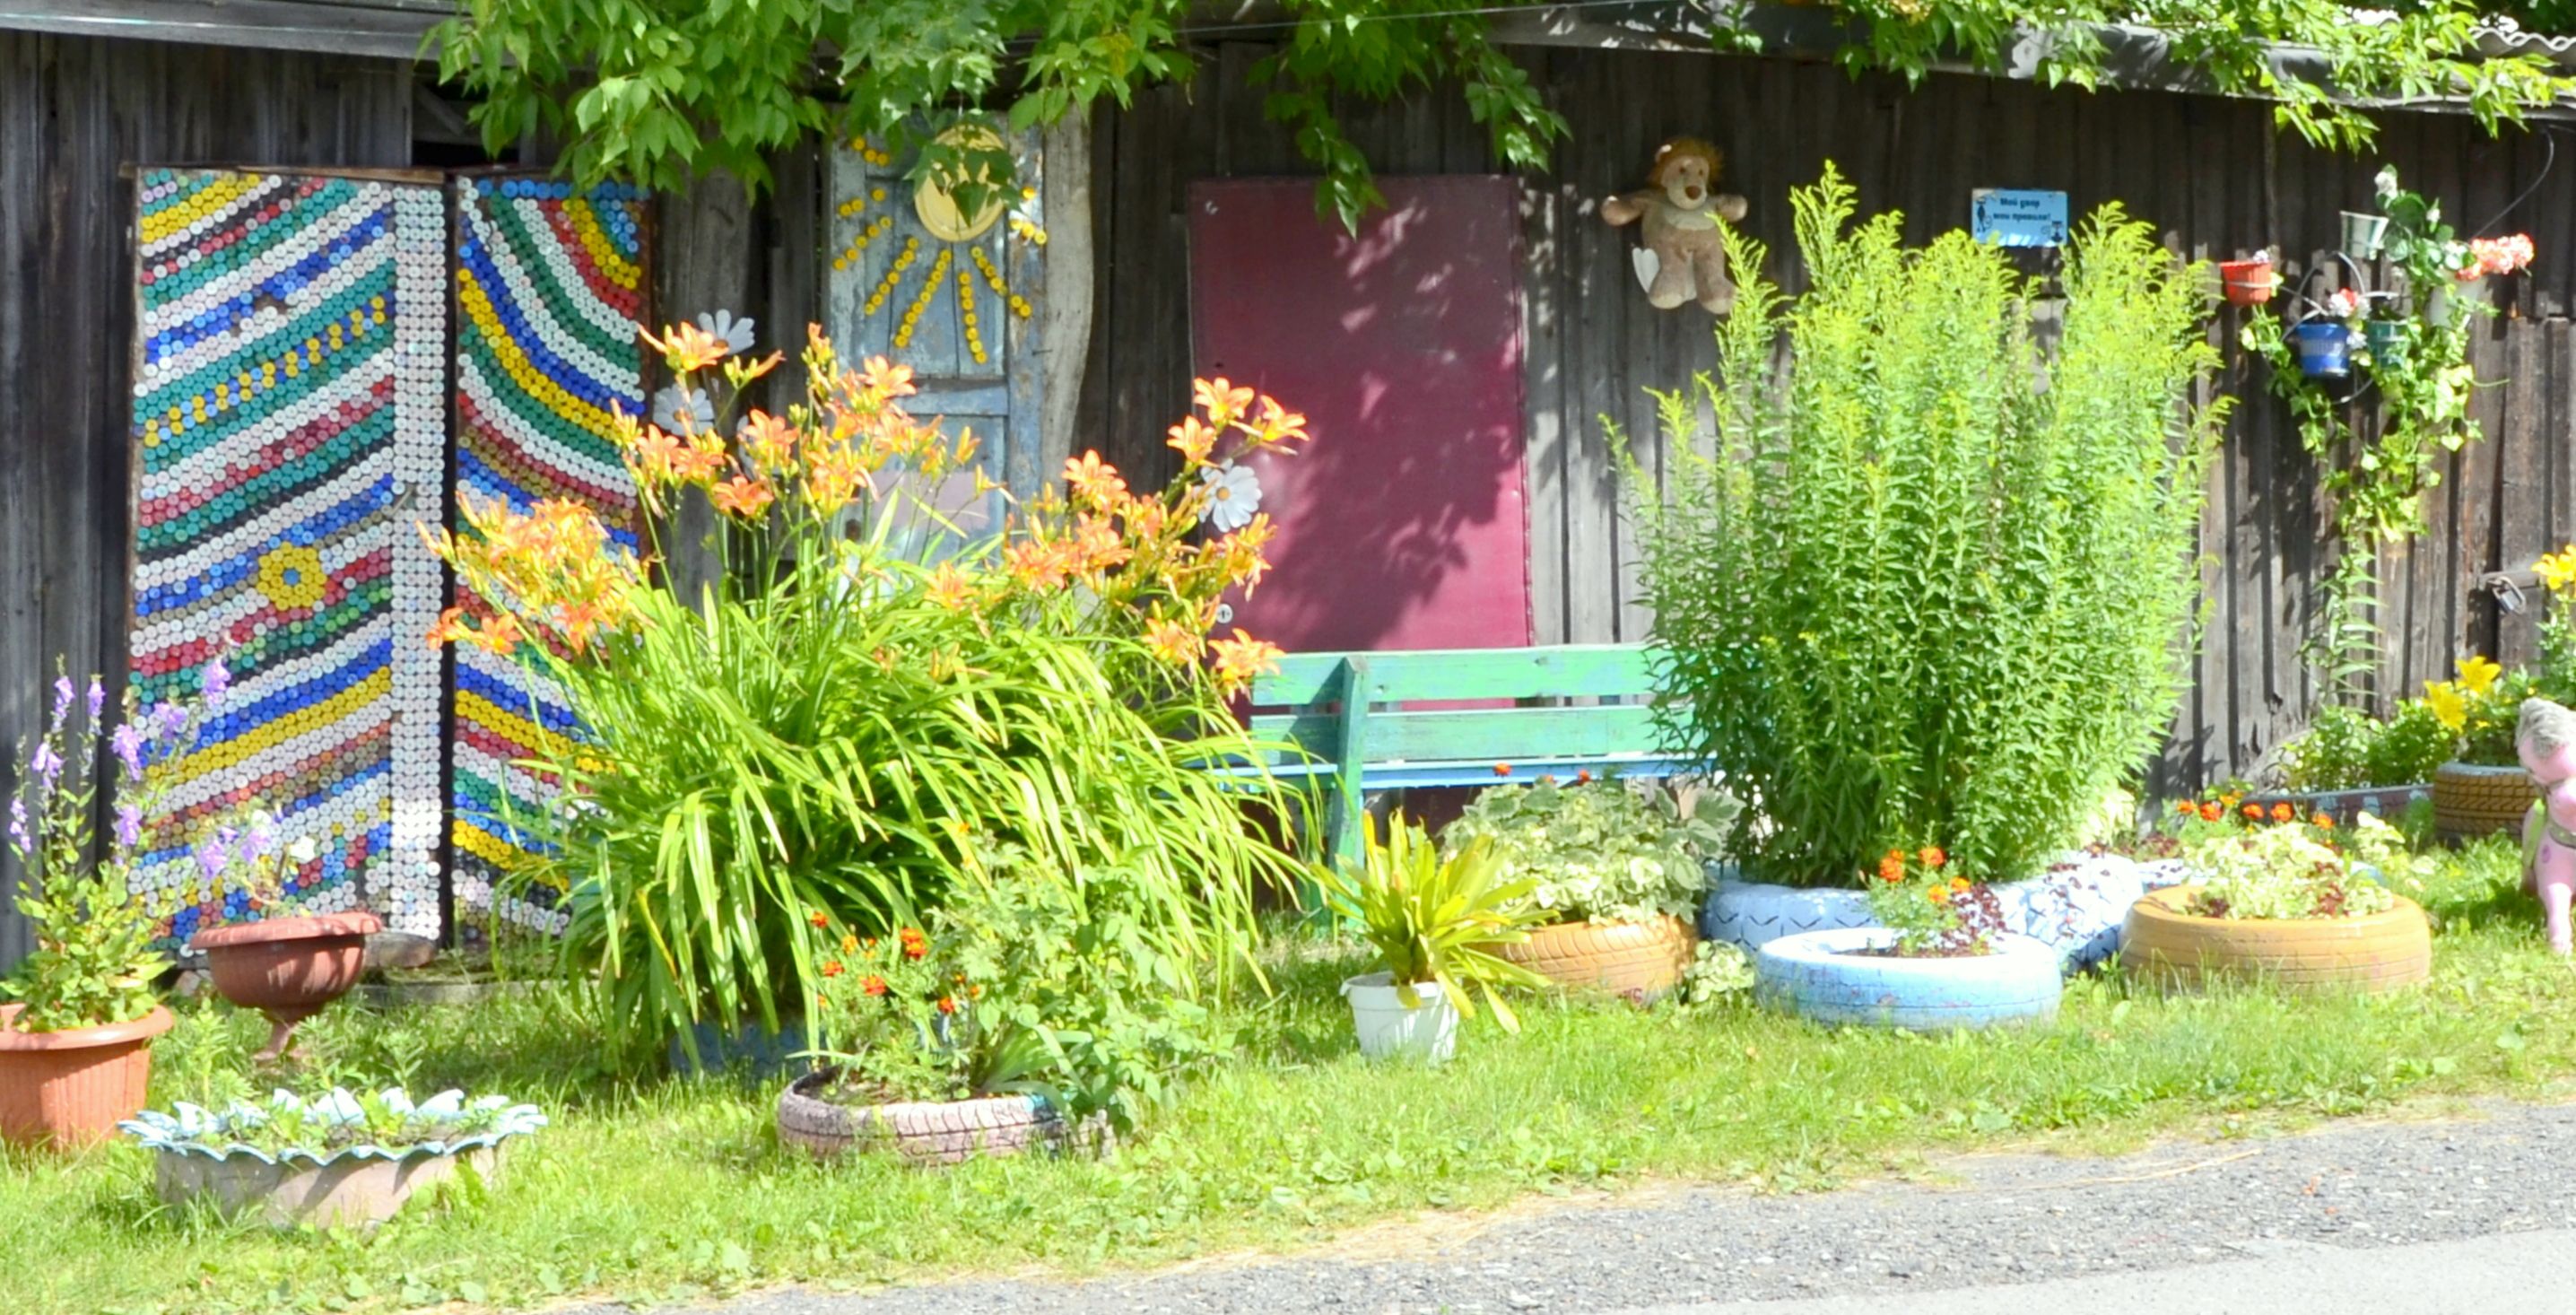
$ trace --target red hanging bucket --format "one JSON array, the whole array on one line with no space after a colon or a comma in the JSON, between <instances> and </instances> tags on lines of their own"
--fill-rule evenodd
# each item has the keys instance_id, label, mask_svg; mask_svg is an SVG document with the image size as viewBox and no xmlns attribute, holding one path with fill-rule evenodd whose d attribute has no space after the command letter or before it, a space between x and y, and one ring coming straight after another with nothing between
<instances>
[{"instance_id":1,"label":"red hanging bucket","mask_svg":"<svg viewBox=\"0 0 2576 1315\"><path fill-rule=\"evenodd\" d=\"M2267 256L2250 259L2218 262L2225 301L2238 306L2253 306L2265 304L2275 296L2280 285L2279 274Z\"/></svg>"}]
</instances>

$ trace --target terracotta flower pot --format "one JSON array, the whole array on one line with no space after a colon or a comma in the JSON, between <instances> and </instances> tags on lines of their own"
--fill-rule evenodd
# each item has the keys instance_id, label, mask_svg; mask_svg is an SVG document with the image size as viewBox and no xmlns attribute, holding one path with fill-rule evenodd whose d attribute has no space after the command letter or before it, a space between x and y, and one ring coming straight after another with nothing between
<instances>
[{"instance_id":1,"label":"terracotta flower pot","mask_svg":"<svg viewBox=\"0 0 2576 1315\"><path fill-rule=\"evenodd\" d=\"M1033 1096L1007 1095L942 1102L897 1102L860 1106L831 1102L816 1094L839 1075L824 1069L798 1079L783 1090L776 1109L780 1141L823 1159L855 1150L890 1149L911 1164L929 1166L951 1165L974 1157L1014 1155L1034 1147L1057 1148L1071 1140L1073 1130L1055 1110Z\"/></svg>"},{"instance_id":2,"label":"terracotta flower pot","mask_svg":"<svg viewBox=\"0 0 2576 1315\"><path fill-rule=\"evenodd\" d=\"M2376 993L2423 981L2429 974L2431 948L2427 921L2420 907L2400 896L2392 908L2360 917L2281 919L2227 919L2198 916L2184 911L2200 886L2196 883L2147 894L2133 905L2124 932L2121 960L2125 970L2190 988L2212 978L2269 981L2288 991L2352 990Z\"/></svg>"},{"instance_id":3,"label":"terracotta flower pot","mask_svg":"<svg viewBox=\"0 0 2576 1315\"><path fill-rule=\"evenodd\" d=\"M23 1005L0 1006L0 1138L19 1145L53 1144L72 1148L94 1144L112 1136L118 1121L132 1117L144 1104L150 1069L150 1041L174 1025L168 1009L157 1006L141 1020L54 1032L21 1032L15 1026Z\"/></svg>"},{"instance_id":4,"label":"terracotta flower pot","mask_svg":"<svg viewBox=\"0 0 2576 1315\"><path fill-rule=\"evenodd\" d=\"M362 973L366 938L382 929L376 914L360 911L273 919L218 928L195 935L190 947L206 956L208 971L218 992L238 1007L259 1009L273 1021L272 1038L258 1058L272 1061L287 1050L294 1026L355 986Z\"/></svg>"},{"instance_id":5,"label":"terracotta flower pot","mask_svg":"<svg viewBox=\"0 0 2576 1315\"><path fill-rule=\"evenodd\" d=\"M1652 920L1608 923L1567 922L1534 929L1524 942L1491 946L1495 956L1532 970L1570 988L1599 990L1644 999L1659 996L1677 985L1692 962L1696 937L1681 918L1666 916Z\"/></svg>"},{"instance_id":6,"label":"terracotta flower pot","mask_svg":"<svg viewBox=\"0 0 2576 1315\"><path fill-rule=\"evenodd\" d=\"M2437 833L2445 840L2461 842L2501 832L2517 832L2537 795L2527 772L2519 766L2480 766L2455 761L2442 764L2436 772L2432 793Z\"/></svg>"}]
</instances>

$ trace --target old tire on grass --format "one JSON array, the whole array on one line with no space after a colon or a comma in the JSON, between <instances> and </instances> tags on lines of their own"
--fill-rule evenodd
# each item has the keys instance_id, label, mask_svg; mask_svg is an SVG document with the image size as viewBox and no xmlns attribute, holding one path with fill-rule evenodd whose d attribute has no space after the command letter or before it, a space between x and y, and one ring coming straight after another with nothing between
<instances>
[{"instance_id":1,"label":"old tire on grass","mask_svg":"<svg viewBox=\"0 0 2576 1315\"><path fill-rule=\"evenodd\" d=\"M1527 941L1492 946L1497 956L1574 989L1600 990L1643 1000L1663 995L1679 982L1694 958L1695 936L1679 917L1667 916L1645 921L1559 923L1530 931Z\"/></svg>"},{"instance_id":2,"label":"old tire on grass","mask_svg":"<svg viewBox=\"0 0 2576 1315\"><path fill-rule=\"evenodd\" d=\"M2133 904L2124 934L2121 958L2124 971L2188 989L2212 978L2271 983L2289 992L2386 991L2423 981L2429 974L2431 950L2428 925L2421 907L2399 896L2393 908L2356 918L2222 919L2185 913L2197 884L2153 892Z\"/></svg>"},{"instance_id":3,"label":"old tire on grass","mask_svg":"<svg viewBox=\"0 0 2576 1315\"><path fill-rule=\"evenodd\" d=\"M2436 829L2442 840L2463 842L2498 833L2517 832L2537 795L2528 773L2519 766L2482 766L2453 761L2437 768L2432 790Z\"/></svg>"},{"instance_id":4,"label":"old tire on grass","mask_svg":"<svg viewBox=\"0 0 2576 1315\"><path fill-rule=\"evenodd\" d=\"M850 1151L890 1150L914 1166L953 1165L971 1158L1013 1155L1032 1148L1057 1149L1072 1141L1070 1126L1055 1110L1035 1096L1006 1095L941 1102L890 1102L862 1106L832 1102L816 1094L839 1075L825 1068L800 1077L782 1092L776 1109L779 1141L827 1160Z\"/></svg>"},{"instance_id":5,"label":"old tire on grass","mask_svg":"<svg viewBox=\"0 0 2576 1315\"><path fill-rule=\"evenodd\" d=\"M1889 946L1894 934L1878 927L1806 932L1769 941L1756 954L1755 998L1764 1005L1825 1023L1869 1025L1923 1031L1979 1028L2051 1019L2057 1012L2062 986L2061 955L2046 942L2009 933L1993 937L1991 954L1971 956L1906 958L1855 953Z\"/></svg>"}]
</instances>

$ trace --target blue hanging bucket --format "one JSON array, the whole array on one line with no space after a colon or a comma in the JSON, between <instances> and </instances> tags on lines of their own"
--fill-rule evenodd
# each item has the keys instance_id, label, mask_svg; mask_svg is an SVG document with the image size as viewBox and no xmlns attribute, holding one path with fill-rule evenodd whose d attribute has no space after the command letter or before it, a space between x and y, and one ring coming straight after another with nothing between
<instances>
[{"instance_id":1,"label":"blue hanging bucket","mask_svg":"<svg viewBox=\"0 0 2576 1315\"><path fill-rule=\"evenodd\" d=\"M2351 366L2352 332L2344 323L2330 321L2312 321L2289 326L2288 335L2303 373L2311 378L2341 378L2349 375Z\"/></svg>"}]
</instances>

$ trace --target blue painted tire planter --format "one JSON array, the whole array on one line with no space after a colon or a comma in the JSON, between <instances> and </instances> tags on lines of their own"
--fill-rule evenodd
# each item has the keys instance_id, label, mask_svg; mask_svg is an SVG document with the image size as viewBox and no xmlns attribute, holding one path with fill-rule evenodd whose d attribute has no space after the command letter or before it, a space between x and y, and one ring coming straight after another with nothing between
<instances>
[{"instance_id":1,"label":"blue painted tire planter","mask_svg":"<svg viewBox=\"0 0 2576 1315\"><path fill-rule=\"evenodd\" d=\"M2089 967L2116 955L2128 909L2143 893L2182 881L2180 865L2170 860L2142 863L2110 855L2075 854L2052 870L2037 877L1995 886L2009 929L2052 945L2068 969ZM1704 940L1734 944L1752 953L1779 937L1810 931L1877 926L1864 892L1845 888L1799 888L1734 880L1731 868L1712 866L1711 885L1698 922Z\"/></svg>"},{"instance_id":2,"label":"blue painted tire planter","mask_svg":"<svg viewBox=\"0 0 2576 1315\"><path fill-rule=\"evenodd\" d=\"M2007 934L1994 938L1992 953L1979 956L1904 958L1851 953L1890 945L1894 933L1875 928L1848 928L1802 933L1770 941L1756 955L1755 999L1765 1006L1825 1023L1877 1026L1917 1031L1971 1029L2052 1019L2057 1011L2063 985L2059 951L2033 938Z\"/></svg>"}]
</instances>

